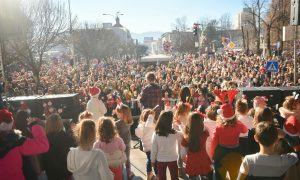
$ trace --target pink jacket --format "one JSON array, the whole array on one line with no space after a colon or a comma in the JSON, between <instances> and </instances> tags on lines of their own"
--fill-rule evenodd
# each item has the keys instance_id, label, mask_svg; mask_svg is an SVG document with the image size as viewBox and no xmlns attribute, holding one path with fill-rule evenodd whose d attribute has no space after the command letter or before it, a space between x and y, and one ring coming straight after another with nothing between
<instances>
[{"instance_id":1,"label":"pink jacket","mask_svg":"<svg viewBox=\"0 0 300 180\"><path fill-rule=\"evenodd\" d=\"M45 133L41 126L37 125L35 125L31 128L33 137L32 139L28 138L27 138L23 144L12 149L2 158L0 158L0 180L25 180L23 173L22 166L23 162L22 159L22 155L32 155L41 153L46 152L48 151L49 147L48 141Z\"/></svg>"}]
</instances>

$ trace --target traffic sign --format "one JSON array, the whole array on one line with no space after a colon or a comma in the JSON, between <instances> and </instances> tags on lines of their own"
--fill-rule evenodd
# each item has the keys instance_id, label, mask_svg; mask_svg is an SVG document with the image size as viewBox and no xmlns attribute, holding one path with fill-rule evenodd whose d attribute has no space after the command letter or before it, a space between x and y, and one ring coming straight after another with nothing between
<instances>
[{"instance_id":1,"label":"traffic sign","mask_svg":"<svg viewBox=\"0 0 300 180\"><path fill-rule=\"evenodd\" d=\"M273 60L274 61L268 61L266 65L266 68L268 72L278 72L279 68L279 65L277 61Z\"/></svg>"},{"instance_id":2,"label":"traffic sign","mask_svg":"<svg viewBox=\"0 0 300 180\"><path fill-rule=\"evenodd\" d=\"M231 41L227 46L231 49L235 48L236 45L234 45L236 44Z\"/></svg>"}]
</instances>

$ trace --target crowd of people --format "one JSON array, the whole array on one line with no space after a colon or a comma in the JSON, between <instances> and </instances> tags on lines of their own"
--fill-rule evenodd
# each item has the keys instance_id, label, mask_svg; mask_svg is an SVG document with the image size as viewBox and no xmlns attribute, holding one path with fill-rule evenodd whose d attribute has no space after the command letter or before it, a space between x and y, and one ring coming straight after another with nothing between
<instances>
[{"instance_id":1,"label":"crowd of people","mask_svg":"<svg viewBox=\"0 0 300 180\"><path fill-rule=\"evenodd\" d=\"M162 88L164 97L176 99L181 87L188 86L194 90L198 89L198 87L206 87L213 90L215 86L227 85L231 81L231 86L242 87L265 86L291 86L300 84L300 78L295 85L293 71L294 73L293 61L291 57L278 58L279 66L279 72L271 74L266 70L266 62L269 60L256 55L248 56L239 52L228 52L227 54L211 57L203 56L197 57L190 55L173 57L171 61L166 64L145 65L133 60L122 61L113 59L109 59L98 61L92 61L89 66L84 62L68 63L62 60L54 60L48 63L43 64L39 75L40 81L37 88L36 78L33 73L21 65L7 70L7 80L5 84L5 90L7 97L29 95L79 93L81 97L81 101L84 107L88 99L88 88L92 86L97 86L102 90L100 95L107 107L111 107L117 94L122 97L123 102L128 102L137 99L142 89L145 85L145 73L151 71L156 71L158 84Z\"/></svg>"},{"instance_id":2,"label":"crowd of people","mask_svg":"<svg viewBox=\"0 0 300 180\"><path fill-rule=\"evenodd\" d=\"M37 179L45 173L48 180L71 179L79 180L90 179L131 179L135 176L131 169L131 137L135 135L141 140L141 150L145 152L147 179L167 180L166 169L169 169L171 179L175 180L180 177L186 179L249 179L253 178L272 179L299 179L298 157L300 149L300 104L299 95L288 96L279 109L267 107L266 98L258 96L253 100L253 109L249 108L246 97L238 97L238 87L267 86L291 86L300 84L293 84L293 65L289 57L279 61L279 72L272 74L266 70L266 60L258 56L247 56L240 53L231 52L212 58L187 56L175 58L167 64L160 64L145 66L133 60L127 61L110 60L93 63L88 66L82 63L72 64L56 61L43 65L40 74L40 84L37 88L32 72L21 67L19 71L11 71L4 90L6 97L25 95L79 93L82 112L74 124L67 123L54 111L47 113L44 120L31 117L29 111L20 110L14 114L1 105L0 114L0 179ZM134 123L133 115L139 115L138 125L133 134L130 130ZM123 169L127 172L124 178Z\"/></svg>"}]
</instances>

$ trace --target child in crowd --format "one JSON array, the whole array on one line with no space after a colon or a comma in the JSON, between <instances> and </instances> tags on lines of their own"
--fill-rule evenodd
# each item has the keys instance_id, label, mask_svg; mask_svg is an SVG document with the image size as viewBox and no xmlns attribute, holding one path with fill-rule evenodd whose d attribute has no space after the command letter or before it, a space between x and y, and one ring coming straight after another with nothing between
<instances>
[{"instance_id":1,"label":"child in crowd","mask_svg":"<svg viewBox=\"0 0 300 180\"><path fill-rule=\"evenodd\" d=\"M239 144L239 137L241 133L245 133L248 131L247 127L238 120L237 119L231 104L226 103L226 104L221 105L220 110L218 110L219 115L218 120L218 124L214 132L212 137L211 150L210 154L214 161L215 170L217 179L226 179L226 172L228 171L231 179L236 179L238 175L238 169L241 162L241 158Z\"/></svg>"},{"instance_id":2,"label":"child in crowd","mask_svg":"<svg viewBox=\"0 0 300 180\"><path fill-rule=\"evenodd\" d=\"M114 174L114 180L122 180L122 171L123 163L125 163L126 157L124 150L125 151L126 147L122 139L117 134L113 119L106 117L102 117L98 123L97 133L99 140L94 144L94 148L100 148L106 155L110 169ZM125 159L121 156L124 155ZM111 157L114 156L116 157Z\"/></svg>"},{"instance_id":3,"label":"child in crowd","mask_svg":"<svg viewBox=\"0 0 300 180\"><path fill-rule=\"evenodd\" d=\"M300 140L299 136L300 132L300 103L299 94L297 95L295 94L294 96L290 96L286 97L285 101L283 104L283 108L282 106L279 110L282 117L286 118L283 129L285 133L291 137L289 143L298 154L299 156L300 152Z\"/></svg>"},{"instance_id":4,"label":"child in crowd","mask_svg":"<svg viewBox=\"0 0 300 180\"><path fill-rule=\"evenodd\" d=\"M244 99L239 99L237 100L235 105L235 109L237 116L238 120L239 120L246 126L248 130L252 129L254 127L253 124L253 118L250 116L248 114L249 109L248 108L247 100L243 98ZM248 144L248 131L245 133L240 134L239 143L240 141L240 149L242 154L244 155L248 154L248 150L249 150L247 146Z\"/></svg>"},{"instance_id":5,"label":"child in crowd","mask_svg":"<svg viewBox=\"0 0 300 180\"><path fill-rule=\"evenodd\" d=\"M248 106L246 99L240 99L236 101L235 108L237 116L237 119L243 123L248 129L252 129L254 127L253 124L253 118L250 116L248 114L249 109ZM246 133L241 134L241 137L246 137L248 136L248 132Z\"/></svg>"},{"instance_id":6,"label":"child in crowd","mask_svg":"<svg viewBox=\"0 0 300 180\"><path fill-rule=\"evenodd\" d=\"M153 142L151 150L151 162L153 163L157 162L157 166L158 170L159 180L166 180L166 168L168 167L171 175L171 179L174 180L178 180L178 165L177 167L178 152L177 150L180 145L181 139L182 139L182 135L172 128L173 116L173 112L171 111L162 111L158 119L158 121L155 128L155 133L153 137Z\"/></svg>"},{"instance_id":7,"label":"child in crowd","mask_svg":"<svg viewBox=\"0 0 300 180\"><path fill-rule=\"evenodd\" d=\"M84 119L92 119L93 117L93 113L89 111L86 110L84 111L79 114L79 119L78 117L79 121L80 121Z\"/></svg>"},{"instance_id":8,"label":"child in crowd","mask_svg":"<svg viewBox=\"0 0 300 180\"><path fill-rule=\"evenodd\" d=\"M274 123L273 115L272 111L268 108L264 107L265 108L257 107L255 111L253 122L253 126L256 127L258 123L265 121L266 122ZM251 128L249 131L248 136L248 143L247 148L248 146L248 150L247 154L253 154L259 152L259 145L256 140L255 142L254 136L255 134L255 128Z\"/></svg>"},{"instance_id":9,"label":"child in crowd","mask_svg":"<svg viewBox=\"0 0 300 180\"><path fill-rule=\"evenodd\" d=\"M212 136L216 126L217 115L217 110L220 108L218 104L212 104L205 110L206 116L203 123L204 123L205 128L207 129L209 133L209 137L207 138L206 145L206 149L207 153L210 153L211 142L212 140Z\"/></svg>"},{"instance_id":10,"label":"child in crowd","mask_svg":"<svg viewBox=\"0 0 300 180\"><path fill-rule=\"evenodd\" d=\"M186 157L186 173L189 177L190 180L195 180L201 176L209 176L209 179L212 179L212 172L211 161L206 150L206 141L209 135L209 131L205 129L203 122L203 116L196 112L190 114L186 128L185 127L184 137L181 143L182 147L182 150L186 148L186 150L182 152L187 152ZM182 158L185 159L185 154L182 154Z\"/></svg>"},{"instance_id":11,"label":"child in crowd","mask_svg":"<svg viewBox=\"0 0 300 180\"><path fill-rule=\"evenodd\" d=\"M42 156L42 160L46 173L48 180L62 180L70 178L72 174L68 171L67 166L67 155L70 149L70 147L74 147L76 146L75 139L70 135L64 131L64 127L63 122L59 114L55 113L47 117L46 122L46 132L49 143L49 150L48 152L43 154Z\"/></svg>"},{"instance_id":12,"label":"child in crowd","mask_svg":"<svg viewBox=\"0 0 300 180\"><path fill-rule=\"evenodd\" d=\"M27 179L34 180L38 180L38 175L41 174L42 169L41 167L41 163L39 160L37 155L32 155L34 156L22 156L23 162L23 172L26 180ZM28 119L32 118L29 113L28 111L21 110L17 112L17 113L15 121L15 128L16 130L20 130L22 132L22 136L29 138L33 138L32 134L28 128L27 124Z\"/></svg>"},{"instance_id":13,"label":"child in crowd","mask_svg":"<svg viewBox=\"0 0 300 180\"><path fill-rule=\"evenodd\" d=\"M123 140L126 146L126 150L125 150L127 158L126 165L126 170L128 178L130 179L135 176L131 170L130 156L131 142L131 138L130 127L133 123L133 117L132 119L131 109L125 104L122 103L116 107L116 113L119 120L117 120L115 124L117 129L117 131L120 136Z\"/></svg>"},{"instance_id":14,"label":"child in crowd","mask_svg":"<svg viewBox=\"0 0 300 180\"><path fill-rule=\"evenodd\" d=\"M78 146L77 148L71 148L69 154L68 152L67 161L68 170L73 173L74 180L100 179L103 180L114 180L113 174L110 170L104 153L101 149L93 149L93 145L96 139L96 126L94 121L90 119L83 119L77 126L75 132L77 140Z\"/></svg>"},{"instance_id":15,"label":"child in crowd","mask_svg":"<svg viewBox=\"0 0 300 180\"><path fill-rule=\"evenodd\" d=\"M140 122L138 126L135 130L135 133L137 137L141 139L143 150L146 154L147 158L146 168L147 172L147 180L151 180L153 176L152 169L152 165L150 155L151 155L152 137L154 133L155 129L155 111L154 111L150 109L144 109L141 114L140 117ZM158 174L156 164L155 162L153 167L156 175Z\"/></svg>"},{"instance_id":16,"label":"child in crowd","mask_svg":"<svg viewBox=\"0 0 300 180\"><path fill-rule=\"evenodd\" d=\"M49 147L48 141L45 133L42 127L36 123L36 119L30 118L27 119L27 126L30 131L32 135L32 138L25 137L21 136L21 133L13 129L14 120L13 118L13 114L3 107L0 111L0 172L0 180L25 180L23 172L23 161L22 156L28 156L43 153L48 151Z\"/></svg>"},{"instance_id":17,"label":"child in crowd","mask_svg":"<svg viewBox=\"0 0 300 180\"><path fill-rule=\"evenodd\" d=\"M278 179L282 179L284 174L292 165L296 163L298 159L296 153L291 153L280 155L277 154L275 149L276 143L278 139L278 132L276 127L274 123L266 122L261 122L256 125L255 132L255 140L259 143L260 149L259 153L254 154L245 156L242 163L240 167L240 171L239 173L238 180L259 178L262 179L270 179L274 180Z\"/></svg>"},{"instance_id":18,"label":"child in crowd","mask_svg":"<svg viewBox=\"0 0 300 180\"><path fill-rule=\"evenodd\" d=\"M183 132L188 121L188 116L191 111L192 106L188 103L179 102L176 107L177 107L175 111L174 117L174 121L173 126L175 130Z\"/></svg>"},{"instance_id":19,"label":"child in crowd","mask_svg":"<svg viewBox=\"0 0 300 180\"><path fill-rule=\"evenodd\" d=\"M254 117L253 122L254 127L256 127L257 124L261 122L268 122L274 124L275 124L274 119L273 113L270 108L265 107L263 108L260 107L256 108ZM253 154L259 152L259 144L255 140L254 135L255 137L255 128L253 128L249 130L248 136L248 140L247 149L248 149L247 154ZM278 137L279 139L284 138L285 134L281 129L277 128L278 132Z\"/></svg>"},{"instance_id":20,"label":"child in crowd","mask_svg":"<svg viewBox=\"0 0 300 180\"><path fill-rule=\"evenodd\" d=\"M177 105L177 109L176 107L173 123L173 128L177 131L184 132L186 126L188 122L188 118L190 111L191 113L192 106L190 103L186 103L180 102ZM180 156L179 157L178 161L179 177L184 178L185 178L185 174L186 174L184 169L182 160ZM179 146L178 152L182 151L180 150L181 146Z\"/></svg>"}]
</instances>

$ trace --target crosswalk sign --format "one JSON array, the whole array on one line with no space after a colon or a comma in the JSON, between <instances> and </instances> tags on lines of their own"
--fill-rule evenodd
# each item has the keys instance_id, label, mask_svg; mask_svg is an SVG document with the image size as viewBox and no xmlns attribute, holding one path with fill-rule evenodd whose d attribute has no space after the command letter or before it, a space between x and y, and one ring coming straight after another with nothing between
<instances>
[{"instance_id":1,"label":"crosswalk sign","mask_svg":"<svg viewBox=\"0 0 300 180\"><path fill-rule=\"evenodd\" d=\"M278 72L278 68L279 66L277 61L268 61L266 65L266 68L268 72Z\"/></svg>"}]
</instances>

